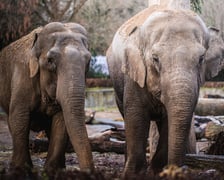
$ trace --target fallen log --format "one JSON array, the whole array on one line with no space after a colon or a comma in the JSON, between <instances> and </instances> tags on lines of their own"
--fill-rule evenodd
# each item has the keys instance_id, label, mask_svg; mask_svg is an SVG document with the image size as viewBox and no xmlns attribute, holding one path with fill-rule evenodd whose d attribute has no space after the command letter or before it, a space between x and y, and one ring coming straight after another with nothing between
<instances>
[{"instance_id":1,"label":"fallen log","mask_svg":"<svg viewBox=\"0 0 224 180\"><path fill-rule=\"evenodd\" d=\"M125 141L124 129L116 130L111 130L113 129L100 133L99 133L89 137L90 142L92 150L93 151L102 152L100 153L107 152L115 152L119 154L124 154L125 150Z\"/></svg>"},{"instance_id":2,"label":"fallen log","mask_svg":"<svg viewBox=\"0 0 224 180\"><path fill-rule=\"evenodd\" d=\"M102 152L100 153L107 152L114 152L119 154L123 154L125 151L125 138L124 129L120 129L112 128L113 129L105 130L107 131L97 133L90 136L89 135L89 139L92 150L93 151ZM30 144L29 144L31 151L35 153L46 152L48 149L49 143L47 138L45 137L43 138L31 138L30 140ZM66 150L68 153L74 152L73 148L71 144L72 143L68 143Z\"/></svg>"},{"instance_id":3,"label":"fallen log","mask_svg":"<svg viewBox=\"0 0 224 180\"><path fill-rule=\"evenodd\" d=\"M197 115L204 116L210 115L219 116L224 115L224 99L207 98L199 98L195 111L196 116Z\"/></svg>"},{"instance_id":4,"label":"fallen log","mask_svg":"<svg viewBox=\"0 0 224 180\"><path fill-rule=\"evenodd\" d=\"M210 155L205 155L191 154L187 154L185 158L185 164L191 167L191 168L200 169L215 169L223 173L224 171L224 156Z\"/></svg>"}]
</instances>

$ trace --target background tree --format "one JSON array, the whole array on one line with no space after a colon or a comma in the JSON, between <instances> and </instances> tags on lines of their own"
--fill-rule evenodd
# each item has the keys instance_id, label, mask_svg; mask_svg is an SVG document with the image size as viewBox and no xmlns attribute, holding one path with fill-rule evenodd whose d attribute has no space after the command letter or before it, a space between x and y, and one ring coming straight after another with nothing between
<instances>
[{"instance_id":1,"label":"background tree","mask_svg":"<svg viewBox=\"0 0 224 180\"><path fill-rule=\"evenodd\" d=\"M24 0L0 0L0 50L11 42L16 40L28 32L30 27L31 27L31 16L33 8L36 4L38 0L28 0L30 1Z\"/></svg>"},{"instance_id":2,"label":"background tree","mask_svg":"<svg viewBox=\"0 0 224 180\"><path fill-rule=\"evenodd\" d=\"M1 49L10 43L18 39L22 36L26 34L38 26L44 25L50 22L56 21L63 22L67 22L71 20L76 13L77 13L87 0L0 0L0 49Z\"/></svg>"},{"instance_id":3,"label":"background tree","mask_svg":"<svg viewBox=\"0 0 224 180\"><path fill-rule=\"evenodd\" d=\"M216 28L220 30L220 32L222 35L223 41L224 39L224 10L223 12L224 6L224 1L216 0L205 0L207 1L203 1L201 15L205 22L206 22L207 26L211 26ZM218 76L217 76L210 81L224 81L224 70L220 71L222 72L219 72Z\"/></svg>"},{"instance_id":4,"label":"background tree","mask_svg":"<svg viewBox=\"0 0 224 180\"><path fill-rule=\"evenodd\" d=\"M88 0L76 16L72 20L83 24L86 28L89 34L90 43L91 51L93 55L105 54L108 47L113 38L114 34L121 24L131 17L136 14L141 10L148 6L148 0L131 0L127 1L115 0L104 0L102 4L102 0ZM191 0L192 9L198 12L202 12L201 11L202 0Z\"/></svg>"},{"instance_id":5,"label":"background tree","mask_svg":"<svg viewBox=\"0 0 224 180\"><path fill-rule=\"evenodd\" d=\"M147 0L131 0L127 1L115 0L104 0L102 4L102 0L88 0L78 14L73 20L83 25L87 30L89 34L90 44L91 51L93 55L105 54L106 50L111 42L115 32L122 23L129 18L147 6Z\"/></svg>"},{"instance_id":6,"label":"background tree","mask_svg":"<svg viewBox=\"0 0 224 180\"><path fill-rule=\"evenodd\" d=\"M208 26L212 26L217 28L221 31L224 32L224 10L223 12L224 6L224 1L216 0L205 0L207 1L203 1L202 8L201 16L205 21Z\"/></svg>"},{"instance_id":7,"label":"background tree","mask_svg":"<svg viewBox=\"0 0 224 180\"><path fill-rule=\"evenodd\" d=\"M56 21L63 22L67 22L71 20L74 16L80 9L85 3L88 0L39 0L39 2L37 6L37 8L35 8L33 16L33 22L35 22L42 25L51 22Z\"/></svg>"}]
</instances>

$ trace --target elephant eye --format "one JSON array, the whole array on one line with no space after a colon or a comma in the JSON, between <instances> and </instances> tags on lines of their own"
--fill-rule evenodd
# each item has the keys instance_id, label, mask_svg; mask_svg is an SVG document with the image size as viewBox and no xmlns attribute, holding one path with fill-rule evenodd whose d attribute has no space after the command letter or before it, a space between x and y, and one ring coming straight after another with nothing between
<instances>
[{"instance_id":1,"label":"elephant eye","mask_svg":"<svg viewBox=\"0 0 224 180\"><path fill-rule=\"evenodd\" d=\"M47 60L48 64L52 64L54 62L53 58L49 57Z\"/></svg>"},{"instance_id":2,"label":"elephant eye","mask_svg":"<svg viewBox=\"0 0 224 180\"><path fill-rule=\"evenodd\" d=\"M54 58L50 57L48 57L47 60L47 67L49 71L55 72L56 70L56 63Z\"/></svg>"},{"instance_id":3,"label":"elephant eye","mask_svg":"<svg viewBox=\"0 0 224 180\"><path fill-rule=\"evenodd\" d=\"M152 57L153 62L157 64L159 63L159 59L158 56L153 54Z\"/></svg>"},{"instance_id":4,"label":"elephant eye","mask_svg":"<svg viewBox=\"0 0 224 180\"><path fill-rule=\"evenodd\" d=\"M204 55L203 55L199 57L199 63L201 66L204 61Z\"/></svg>"},{"instance_id":5,"label":"elephant eye","mask_svg":"<svg viewBox=\"0 0 224 180\"><path fill-rule=\"evenodd\" d=\"M160 72L161 68L161 66L160 61L158 55L152 54L152 60L155 68L158 73Z\"/></svg>"}]
</instances>

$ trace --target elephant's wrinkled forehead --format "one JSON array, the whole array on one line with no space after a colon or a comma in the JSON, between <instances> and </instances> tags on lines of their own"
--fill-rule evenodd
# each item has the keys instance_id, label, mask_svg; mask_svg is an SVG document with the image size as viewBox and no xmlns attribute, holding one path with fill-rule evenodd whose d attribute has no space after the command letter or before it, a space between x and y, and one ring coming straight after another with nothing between
<instances>
[{"instance_id":1,"label":"elephant's wrinkled forehead","mask_svg":"<svg viewBox=\"0 0 224 180\"><path fill-rule=\"evenodd\" d=\"M144 35L144 37L148 37L152 38L150 40L152 44L156 41L162 40L167 42L171 41L175 41L179 38L183 38L181 39L196 41L202 44L205 40L205 38L207 34L207 29L205 25L199 16L191 12L187 11L164 10L164 11L155 12L151 14L142 26L142 31ZM146 33L150 33L151 34L146 34Z\"/></svg>"},{"instance_id":2,"label":"elephant's wrinkled forehead","mask_svg":"<svg viewBox=\"0 0 224 180\"><path fill-rule=\"evenodd\" d=\"M185 22L190 21L198 21L198 15L193 12L185 10L159 10L161 11L156 11L154 12L149 16L145 22L145 24L149 24L159 22L157 21L165 22L165 21L169 22L181 20ZM203 23L202 21L199 23Z\"/></svg>"},{"instance_id":3,"label":"elephant's wrinkled forehead","mask_svg":"<svg viewBox=\"0 0 224 180\"><path fill-rule=\"evenodd\" d=\"M76 33L68 31L63 31L65 32L56 32L49 34L47 38L47 42L53 46L54 44L54 46L63 47L69 45L80 46L85 39L86 41L86 37L79 33Z\"/></svg>"}]
</instances>

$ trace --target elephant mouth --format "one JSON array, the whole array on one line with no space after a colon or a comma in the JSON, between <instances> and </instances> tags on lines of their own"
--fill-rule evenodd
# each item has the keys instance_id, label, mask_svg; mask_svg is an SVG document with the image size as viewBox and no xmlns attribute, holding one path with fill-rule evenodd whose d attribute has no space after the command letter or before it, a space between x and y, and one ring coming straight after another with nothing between
<instances>
[{"instance_id":1,"label":"elephant mouth","mask_svg":"<svg viewBox=\"0 0 224 180\"><path fill-rule=\"evenodd\" d=\"M160 99L161 98L161 94L162 94L161 90L157 90L153 92L153 94L156 98Z\"/></svg>"},{"instance_id":2,"label":"elephant mouth","mask_svg":"<svg viewBox=\"0 0 224 180\"><path fill-rule=\"evenodd\" d=\"M61 107L59 103L56 99L57 98L52 98L48 96L45 94L46 95L42 95L42 98L41 111L46 113L48 116L52 116L57 113L57 112L62 111Z\"/></svg>"}]
</instances>

